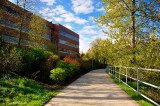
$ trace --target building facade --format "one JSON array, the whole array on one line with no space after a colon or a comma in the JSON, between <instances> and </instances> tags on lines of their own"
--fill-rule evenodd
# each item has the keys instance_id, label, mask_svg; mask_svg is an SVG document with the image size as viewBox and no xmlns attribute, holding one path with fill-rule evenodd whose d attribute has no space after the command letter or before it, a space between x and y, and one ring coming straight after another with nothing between
<instances>
[{"instance_id":1,"label":"building facade","mask_svg":"<svg viewBox=\"0 0 160 106\"><path fill-rule=\"evenodd\" d=\"M31 18L34 14L12 3L7 0L0 0L0 37L1 35L5 42L12 44L17 45L19 44L19 40L21 37L21 42L20 42L22 46L29 47L29 43L30 44L40 43L34 41L29 37L30 27L29 28L30 24ZM48 22L48 21L40 17L38 17L39 19L44 21L46 23L47 33L44 34L47 34L43 37L44 41L44 42L41 47L45 49L49 43L57 45L57 48L59 56L73 55L77 55L78 57L79 51L79 35L63 26L59 24L52 24L52 22ZM18 29L22 28L21 29L21 30Z\"/></svg>"},{"instance_id":2,"label":"building facade","mask_svg":"<svg viewBox=\"0 0 160 106\"><path fill-rule=\"evenodd\" d=\"M78 34L63 26L59 24L55 24L52 26L56 29L54 31L55 35L58 35L58 54L62 56L69 55L67 54L78 56L79 54L79 36Z\"/></svg>"}]
</instances>

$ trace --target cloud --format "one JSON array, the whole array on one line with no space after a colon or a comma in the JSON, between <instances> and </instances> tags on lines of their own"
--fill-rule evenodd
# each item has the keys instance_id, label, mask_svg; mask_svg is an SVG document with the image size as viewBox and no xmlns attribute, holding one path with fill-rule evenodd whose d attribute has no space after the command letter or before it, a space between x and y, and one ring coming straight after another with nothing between
<instances>
[{"instance_id":1,"label":"cloud","mask_svg":"<svg viewBox=\"0 0 160 106\"><path fill-rule=\"evenodd\" d=\"M90 16L87 18L91 21L94 21L95 17L91 16Z\"/></svg>"},{"instance_id":2,"label":"cloud","mask_svg":"<svg viewBox=\"0 0 160 106\"><path fill-rule=\"evenodd\" d=\"M63 25L66 27L67 27L67 28L72 30L72 26L68 24Z\"/></svg>"},{"instance_id":3,"label":"cloud","mask_svg":"<svg viewBox=\"0 0 160 106\"><path fill-rule=\"evenodd\" d=\"M85 26L78 32L82 35L94 35L98 34L96 30L95 31L96 26L94 25L89 25L91 26L87 25L89 26Z\"/></svg>"},{"instance_id":4,"label":"cloud","mask_svg":"<svg viewBox=\"0 0 160 106\"><path fill-rule=\"evenodd\" d=\"M42 2L46 2L48 6L49 5L50 6L54 4L55 2L55 0L39 0Z\"/></svg>"},{"instance_id":5,"label":"cloud","mask_svg":"<svg viewBox=\"0 0 160 106\"><path fill-rule=\"evenodd\" d=\"M10 2L14 2L14 0L9 0Z\"/></svg>"},{"instance_id":6,"label":"cloud","mask_svg":"<svg viewBox=\"0 0 160 106\"><path fill-rule=\"evenodd\" d=\"M96 9L96 11L103 12L101 11L105 12L105 10L102 6L101 8Z\"/></svg>"},{"instance_id":7,"label":"cloud","mask_svg":"<svg viewBox=\"0 0 160 106\"><path fill-rule=\"evenodd\" d=\"M94 9L93 4L93 0L71 0L72 2L72 7L73 11L77 14L81 13L86 14L93 12Z\"/></svg>"},{"instance_id":8,"label":"cloud","mask_svg":"<svg viewBox=\"0 0 160 106\"><path fill-rule=\"evenodd\" d=\"M48 8L48 7L43 9L40 11L38 12L42 15L41 16L48 20L50 20L58 22L73 22L80 25L87 23L88 21L84 19L77 16L69 11L65 10L63 6L62 5L58 5L54 8Z\"/></svg>"},{"instance_id":9,"label":"cloud","mask_svg":"<svg viewBox=\"0 0 160 106\"><path fill-rule=\"evenodd\" d=\"M84 24L88 21L87 20L80 18L76 16L72 13L71 12L67 12L67 13L60 15L62 16L59 16L63 18L65 22L74 22L78 24Z\"/></svg>"},{"instance_id":10,"label":"cloud","mask_svg":"<svg viewBox=\"0 0 160 106\"><path fill-rule=\"evenodd\" d=\"M59 22L63 21L63 19L59 17L54 17L54 20L59 23Z\"/></svg>"},{"instance_id":11,"label":"cloud","mask_svg":"<svg viewBox=\"0 0 160 106\"><path fill-rule=\"evenodd\" d=\"M107 32L107 28L105 27L103 27L102 29L98 29L97 30L97 26L95 25L87 25L89 26L85 26L78 32L80 35L80 53L82 50L85 54L87 52L90 47L90 43L96 39L97 38L105 39L109 37L105 34L105 32L104 34L102 30L104 28Z\"/></svg>"}]
</instances>

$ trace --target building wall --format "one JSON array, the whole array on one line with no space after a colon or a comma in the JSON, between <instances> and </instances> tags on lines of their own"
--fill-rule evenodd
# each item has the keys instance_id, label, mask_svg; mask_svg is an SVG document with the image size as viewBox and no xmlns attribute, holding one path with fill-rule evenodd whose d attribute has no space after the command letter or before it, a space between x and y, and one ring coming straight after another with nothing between
<instances>
[{"instance_id":1,"label":"building wall","mask_svg":"<svg viewBox=\"0 0 160 106\"><path fill-rule=\"evenodd\" d=\"M55 29L55 33L59 34L58 35L58 43L59 55L65 56L66 55L78 56L79 54L79 35L67 28L59 24L55 24L53 25L56 30Z\"/></svg>"},{"instance_id":2,"label":"building wall","mask_svg":"<svg viewBox=\"0 0 160 106\"><path fill-rule=\"evenodd\" d=\"M32 42L32 41L29 36L29 25L31 17L33 14L30 12L26 10L25 10L18 6L12 3L7 0L0 0L0 34L4 39L6 42L14 44L18 44L20 33L19 29L21 21L23 23L22 26L23 26L22 31L22 41L21 45L23 46L27 46L28 48L28 42ZM61 56L72 55L78 55L79 53L79 35L63 26L59 24L52 24L52 22L48 22L48 21L40 17L38 18L45 20L47 27L48 31L48 35L47 38L44 38L45 42L44 41L44 45L46 45L49 43L58 45L57 46L57 50L59 50L58 54ZM22 15L23 13L23 17L22 19ZM25 16L24 14L25 11ZM63 53L62 51L63 49ZM65 36L66 35L68 36Z\"/></svg>"},{"instance_id":3,"label":"building wall","mask_svg":"<svg viewBox=\"0 0 160 106\"><path fill-rule=\"evenodd\" d=\"M30 38L28 32L29 34L29 28L31 17L33 14L26 10L12 3L7 0L4 0L0 2L0 33L2 37L3 37L5 41L9 43L18 44L19 39L20 35L20 26L22 26L21 39L22 37L21 45L24 46L29 46L29 43L34 41ZM52 37L47 36L47 38L44 38L44 45L51 41L52 40L48 39ZM50 25L51 27L50 23L43 19L39 17L41 19L45 21L47 26L48 23L48 27ZM51 36L51 32L52 31L48 30L48 34L46 34Z\"/></svg>"}]
</instances>

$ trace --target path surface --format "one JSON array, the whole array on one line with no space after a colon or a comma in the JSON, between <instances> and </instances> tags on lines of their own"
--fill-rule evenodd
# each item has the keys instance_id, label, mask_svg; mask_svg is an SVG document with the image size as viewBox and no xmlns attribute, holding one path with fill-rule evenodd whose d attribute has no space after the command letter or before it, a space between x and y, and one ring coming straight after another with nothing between
<instances>
[{"instance_id":1,"label":"path surface","mask_svg":"<svg viewBox=\"0 0 160 106\"><path fill-rule=\"evenodd\" d=\"M129 97L118 85L113 82L111 78L107 75L106 74L104 69L100 69L98 70L94 70L86 74L75 81L63 90L56 96L49 101L45 106L139 106L136 102Z\"/></svg>"}]
</instances>

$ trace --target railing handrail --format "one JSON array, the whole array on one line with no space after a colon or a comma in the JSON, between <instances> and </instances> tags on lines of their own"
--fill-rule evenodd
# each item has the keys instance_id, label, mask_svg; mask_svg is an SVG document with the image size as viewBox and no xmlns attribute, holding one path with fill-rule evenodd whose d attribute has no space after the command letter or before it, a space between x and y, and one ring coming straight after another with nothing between
<instances>
[{"instance_id":1,"label":"railing handrail","mask_svg":"<svg viewBox=\"0 0 160 106\"><path fill-rule=\"evenodd\" d=\"M109 67L119 67L126 68L137 69L149 71L153 71L160 72L160 69L155 69L143 68L130 67L120 66L106 66Z\"/></svg>"},{"instance_id":2,"label":"railing handrail","mask_svg":"<svg viewBox=\"0 0 160 106\"><path fill-rule=\"evenodd\" d=\"M140 85L139 84L140 82L144 84L152 87L156 89L160 90L160 86L155 85L148 82L143 81L139 79L139 73L140 75L139 71L140 72L139 70L150 71L158 72L159 74L160 70L158 69L152 69L142 68L130 67L116 66L108 66L106 67L107 69L110 68L109 73L111 70L111 74L113 74L115 78L119 79L119 81L121 81L125 84L133 89L133 90L137 92L137 94L139 94L154 104L158 106L160 106L160 104L159 104L150 98L145 95L139 91L139 87ZM135 89L129 85L128 85L128 81L127 78L129 78L133 80L137 81L137 87L136 85L137 89ZM136 78L132 78L134 77L128 75L128 69L132 69L136 70ZM121 80L121 75L125 76L126 81ZM121 68L124 68L125 69L125 73L122 73ZM121 69L117 72L116 69L119 68ZM115 75L118 74L119 76L119 78Z\"/></svg>"}]
</instances>

